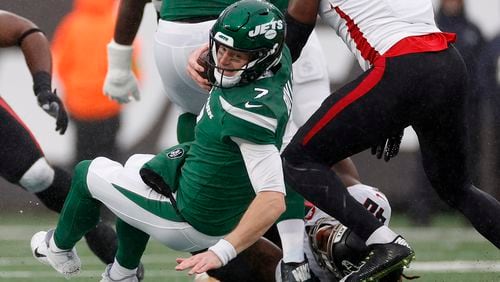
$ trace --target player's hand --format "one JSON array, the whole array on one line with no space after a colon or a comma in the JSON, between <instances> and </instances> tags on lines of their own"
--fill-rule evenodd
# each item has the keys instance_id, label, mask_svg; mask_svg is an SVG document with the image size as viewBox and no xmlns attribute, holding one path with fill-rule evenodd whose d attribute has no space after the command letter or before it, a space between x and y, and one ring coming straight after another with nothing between
<instances>
[{"instance_id":1,"label":"player's hand","mask_svg":"<svg viewBox=\"0 0 500 282\"><path fill-rule=\"evenodd\" d=\"M371 153L377 157L379 159L383 157L385 161L389 161L390 159L395 157L399 152L401 141L405 130L401 130L399 133L388 138L381 143L373 146L371 148Z\"/></svg>"},{"instance_id":2,"label":"player's hand","mask_svg":"<svg viewBox=\"0 0 500 282\"><path fill-rule=\"evenodd\" d=\"M221 267L222 263L216 254L210 250L194 255L188 258L177 258L176 261L179 264L174 268L178 271L182 271L188 269L190 269L188 273L190 275L202 273L212 269L216 269Z\"/></svg>"},{"instance_id":3,"label":"player's hand","mask_svg":"<svg viewBox=\"0 0 500 282\"><path fill-rule=\"evenodd\" d=\"M205 68L209 66L203 63L204 57L208 54L209 44L204 44L204 45L192 52L188 59L187 69L186 70L189 76L203 89L210 91L211 85L207 78L206 73L207 70Z\"/></svg>"},{"instance_id":4,"label":"player's hand","mask_svg":"<svg viewBox=\"0 0 500 282\"><path fill-rule=\"evenodd\" d=\"M35 94L37 98L38 103L41 108L52 117L56 118L56 129L61 135L65 133L68 125L68 117L63 104L57 95L55 89L53 93L49 90L42 90Z\"/></svg>"},{"instance_id":5,"label":"player's hand","mask_svg":"<svg viewBox=\"0 0 500 282\"><path fill-rule=\"evenodd\" d=\"M107 45L108 53L108 70L105 79L103 89L104 94L112 99L120 103L129 103L133 98L136 100L140 100L140 92L139 92L137 79L131 69L132 55L133 50L132 46L118 44L113 41Z\"/></svg>"}]
</instances>

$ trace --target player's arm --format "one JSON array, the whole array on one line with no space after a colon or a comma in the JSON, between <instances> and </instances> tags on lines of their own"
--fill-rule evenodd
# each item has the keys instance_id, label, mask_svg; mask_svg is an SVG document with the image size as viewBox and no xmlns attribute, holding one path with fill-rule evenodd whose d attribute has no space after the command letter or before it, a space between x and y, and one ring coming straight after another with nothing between
<instances>
[{"instance_id":1,"label":"player's arm","mask_svg":"<svg viewBox=\"0 0 500 282\"><path fill-rule=\"evenodd\" d=\"M56 118L56 129L60 134L64 134L68 124L68 118L62 102L52 90L51 82L52 76L52 60L49 42L40 29L33 23L25 18L9 12L4 11L0 11L0 47L6 47L19 46L23 53L29 70L33 78L34 84L33 89L39 104L45 112Z\"/></svg>"},{"instance_id":2,"label":"player's arm","mask_svg":"<svg viewBox=\"0 0 500 282\"><path fill-rule=\"evenodd\" d=\"M251 183L256 193L256 197L249 207L240 221L239 225L225 239L229 241L235 248L238 253L245 249L259 239L279 217L284 212L285 206L284 198L285 194L285 186L280 155L278 150L275 145L270 144L266 145L260 145L254 144L239 138L232 138L239 146L246 166Z\"/></svg>"},{"instance_id":3,"label":"player's arm","mask_svg":"<svg viewBox=\"0 0 500 282\"><path fill-rule=\"evenodd\" d=\"M114 41L119 44L126 45L132 45L133 42L136 36L141 23L145 5L151 0L121 0L119 7L117 20L115 28L114 37Z\"/></svg>"},{"instance_id":4,"label":"player's arm","mask_svg":"<svg viewBox=\"0 0 500 282\"><path fill-rule=\"evenodd\" d=\"M287 32L285 40L288 47L289 47L292 57L292 61L295 62L298 58L310 35L315 25L319 6L319 0L291 0L289 3L288 8L285 15L285 19L287 24Z\"/></svg>"},{"instance_id":5,"label":"player's arm","mask_svg":"<svg viewBox=\"0 0 500 282\"><path fill-rule=\"evenodd\" d=\"M120 103L127 103L133 99L140 100L140 94L136 77L132 71L132 57L133 49L132 44L137 34L143 15L145 5L150 0L121 0L113 39L107 46L108 56L108 71L106 75L103 90L106 95L112 99Z\"/></svg>"},{"instance_id":6,"label":"player's arm","mask_svg":"<svg viewBox=\"0 0 500 282\"><path fill-rule=\"evenodd\" d=\"M0 47L10 47L18 45L21 49L25 57L29 69L32 74L42 71L51 74L52 68L50 45L47 39L34 23L24 18L9 12L4 11L0 11L0 39Z\"/></svg>"},{"instance_id":7,"label":"player's arm","mask_svg":"<svg viewBox=\"0 0 500 282\"><path fill-rule=\"evenodd\" d=\"M346 158L332 166L332 170L334 171L344 184L347 187L362 183L360 181L360 177L356 167L350 158Z\"/></svg>"},{"instance_id":8,"label":"player's arm","mask_svg":"<svg viewBox=\"0 0 500 282\"><path fill-rule=\"evenodd\" d=\"M273 145L259 145L248 142L238 138L232 138L239 146L253 187L256 192L256 196L249 206L236 228L223 239L213 246L206 252L191 257L187 259L177 259L179 265L175 268L180 271L191 267L190 274L199 273L222 266L235 257L239 253L249 247L259 239L279 217L285 210L285 203L284 198L285 194L284 181L279 150Z\"/></svg>"}]
</instances>

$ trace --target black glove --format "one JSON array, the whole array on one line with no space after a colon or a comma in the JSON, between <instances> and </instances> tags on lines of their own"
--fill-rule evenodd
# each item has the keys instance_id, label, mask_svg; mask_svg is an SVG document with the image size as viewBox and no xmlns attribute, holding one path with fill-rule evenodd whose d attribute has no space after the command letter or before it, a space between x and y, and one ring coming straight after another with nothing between
<instances>
[{"instance_id":1,"label":"black glove","mask_svg":"<svg viewBox=\"0 0 500 282\"><path fill-rule=\"evenodd\" d=\"M393 158L398 154L402 138L404 133L404 129L403 129L396 135L394 135L386 139L381 143L375 145L371 147L371 153L377 157L379 159L383 157L386 162Z\"/></svg>"},{"instance_id":2,"label":"black glove","mask_svg":"<svg viewBox=\"0 0 500 282\"><path fill-rule=\"evenodd\" d=\"M56 129L61 135L65 133L68 125L68 117L63 104L57 95L55 89L53 93L49 90L45 89L35 93L37 98L39 106L46 112L53 117L56 118Z\"/></svg>"},{"instance_id":3,"label":"black glove","mask_svg":"<svg viewBox=\"0 0 500 282\"><path fill-rule=\"evenodd\" d=\"M164 181L162 177L154 171L148 168L142 167L139 172L140 175L145 184L146 184L158 193L163 195L169 198L171 203L178 215L180 215L175 198L171 189L168 184Z\"/></svg>"}]
</instances>

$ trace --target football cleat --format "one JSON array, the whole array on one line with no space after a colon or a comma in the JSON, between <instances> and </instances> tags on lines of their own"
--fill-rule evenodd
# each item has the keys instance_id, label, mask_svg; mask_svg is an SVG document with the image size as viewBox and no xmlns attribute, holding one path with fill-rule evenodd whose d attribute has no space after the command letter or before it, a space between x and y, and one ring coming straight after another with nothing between
<instances>
[{"instance_id":1,"label":"football cleat","mask_svg":"<svg viewBox=\"0 0 500 282\"><path fill-rule=\"evenodd\" d=\"M145 269L143 264L141 262L138 267L136 272L136 276L138 280L139 281L143 281L145 276Z\"/></svg>"},{"instance_id":2,"label":"football cleat","mask_svg":"<svg viewBox=\"0 0 500 282\"><path fill-rule=\"evenodd\" d=\"M105 271L102 275L102 280L101 278L100 282L139 282L138 275L137 273L135 274L130 275L117 280L111 278L110 275L110 271L113 264L108 264L106 267Z\"/></svg>"},{"instance_id":3,"label":"football cleat","mask_svg":"<svg viewBox=\"0 0 500 282\"><path fill-rule=\"evenodd\" d=\"M46 232L42 231L38 232L34 234L31 240L31 248L33 256L39 261L44 264L50 265L58 272L62 274L67 278L73 277L79 273L81 268L81 262L76 252L75 248L67 251L55 252L50 249L50 241L54 233L53 229Z\"/></svg>"},{"instance_id":4,"label":"football cleat","mask_svg":"<svg viewBox=\"0 0 500 282\"><path fill-rule=\"evenodd\" d=\"M399 236L392 242L385 244L375 244L370 247L372 247L369 253L357 271L351 273L343 278L340 282L350 282L354 281L359 282L377 281L381 278L398 269L403 267L407 267L415 256L413 249L409 245L403 237Z\"/></svg>"},{"instance_id":5,"label":"football cleat","mask_svg":"<svg viewBox=\"0 0 500 282\"><path fill-rule=\"evenodd\" d=\"M313 278L307 260L297 263L295 262L285 263L281 260L277 267L275 275L277 282L312 282Z\"/></svg>"}]
</instances>

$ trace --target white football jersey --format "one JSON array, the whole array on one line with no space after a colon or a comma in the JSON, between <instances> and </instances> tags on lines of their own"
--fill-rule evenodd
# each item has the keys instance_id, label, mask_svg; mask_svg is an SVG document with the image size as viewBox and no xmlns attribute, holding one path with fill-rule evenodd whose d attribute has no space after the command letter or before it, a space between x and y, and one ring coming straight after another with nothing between
<instances>
[{"instance_id":1,"label":"white football jersey","mask_svg":"<svg viewBox=\"0 0 500 282\"><path fill-rule=\"evenodd\" d=\"M326 23L331 26L345 43L357 59L363 70L366 70L370 68L376 56L382 55L401 39L411 36L416 36L428 34L440 31L435 24L432 0L323 0L320 3L319 14Z\"/></svg>"},{"instance_id":2,"label":"white football jersey","mask_svg":"<svg viewBox=\"0 0 500 282\"><path fill-rule=\"evenodd\" d=\"M359 202L372 213L388 227L391 215L391 208L389 203L385 195L376 188L367 185L361 184L357 184L347 188L349 193ZM331 224L336 224L339 222L337 220L318 208L313 206L309 211L305 217L305 225L308 226L314 225L317 220L327 217L331 218Z\"/></svg>"}]
</instances>

